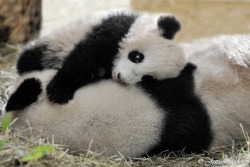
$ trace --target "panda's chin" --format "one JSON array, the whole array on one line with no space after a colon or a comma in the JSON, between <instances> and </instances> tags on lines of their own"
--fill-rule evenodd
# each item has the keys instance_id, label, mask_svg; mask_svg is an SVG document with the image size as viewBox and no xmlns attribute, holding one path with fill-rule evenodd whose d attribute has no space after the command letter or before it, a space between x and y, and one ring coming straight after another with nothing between
<instances>
[{"instance_id":1,"label":"panda's chin","mask_svg":"<svg viewBox=\"0 0 250 167\"><path fill-rule=\"evenodd\" d=\"M143 76L141 75L135 75L134 73L128 72L121 72L113 71L112 75L112 79L117 82L120 83L127 85L133 85L139 82L141 82Z\"/></svg>"},{"instance_id":2,"label":"panda's chin","mask_svg":"<svg viewBox=\"0 0 250 167\"><path fill-rule=\"evenodd\" d=\"M137 83L142 81L142 77L137 77L135 78L129 78L128 80L124 79L121 80L121 82L123 82L125 84L129 85L133 85Z\"/></svg>"},{"instance_id":3,"label":"panda's chin","mask_svg":"<svg viewBox=\"0 0 250 167\"><path fill-rule=\"evenodd\" d=\"M127 80L123 78L118 79L120 80L116 79L113 78L113 80L121 84L122 85L126 86L127 85L133 85L137 83L142 81L142 79L140 78L130 78Z\"/></svg>"}]
</instances>

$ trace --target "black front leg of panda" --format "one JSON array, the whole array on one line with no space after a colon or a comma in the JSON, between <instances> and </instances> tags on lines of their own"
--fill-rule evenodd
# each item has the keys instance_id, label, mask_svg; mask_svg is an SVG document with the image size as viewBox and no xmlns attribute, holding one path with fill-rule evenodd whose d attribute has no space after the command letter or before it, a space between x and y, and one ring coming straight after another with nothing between
<instances>
[{"instance_id":1,"label":"black front leg of panda","mask_svg":"<svg viewBox=\"0 0 250 167\"><path fill-rule=\"evenodd\" d=\"M94 65L93 62L94 62L93 57L86 55L75 53L67 57L61 69L59 69L57 73L47 86L47 94L50 101L54 103L64 104L66 103L73 98L75 91L81 87L91 82L92 78Z\"/></svg>"}]
</instances>

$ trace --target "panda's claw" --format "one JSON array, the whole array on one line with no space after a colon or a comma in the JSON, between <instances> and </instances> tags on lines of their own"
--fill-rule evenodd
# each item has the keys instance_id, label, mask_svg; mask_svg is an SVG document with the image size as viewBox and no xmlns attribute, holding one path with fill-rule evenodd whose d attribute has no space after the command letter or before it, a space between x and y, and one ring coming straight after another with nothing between
<instances>
[{"instance_id":1,"label":"panda's claw","mask_svg":"<svg viewBox=\"0 0 250 167\"><path fill-rule=\"evenodd\" d=\"M48 99L53 103L61 104L65 104L69 102L69 101L73 99L73 96L74 92L69 89L69 85L62 80L64 79L59 79L56 77L54 78L53 78L46 88L47 92Z\"/></svg>"}]
</instances>

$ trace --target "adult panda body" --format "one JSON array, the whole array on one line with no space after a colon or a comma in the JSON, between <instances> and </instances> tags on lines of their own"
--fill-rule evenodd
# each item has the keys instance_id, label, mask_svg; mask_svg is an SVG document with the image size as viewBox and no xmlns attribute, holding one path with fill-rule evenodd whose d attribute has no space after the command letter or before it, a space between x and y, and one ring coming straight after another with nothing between
<instances>
[{"instance_id":1,"label":"adult panda body","mask_svg":"<svg viewBox=\"0 0 250 167\"><path fill-rule=\"evenodd\" d=\"M112 72L113 62L120 48L119 43L125 38L129 37L137 38L136 35L141 35L145 33L150 33L152 36L152 41L155 38L162 38L162 34L165 36L165 40L161 40L166 46L170 44L172 52L183 55L181 49L172 40L175 34L180 28L180 24L174 16L168 15L152 15L142 14L125 11L106 12L96 13L86 16L77 22L59 29L49 35L37 40L28 45L20 55L17 65L17 69L20 75L34 71L40 71L44 69L58 69L57 73L47 86L46 91L51 102L60 104L64 104L71 100L76 90L85 85L104 79L112 78ZM175 75L176 77L179 73L180 69L173 71L179 71ZM131 31L135 31L137 33L131 33ZM183 68L183 65L178 68Z\"/></svg>"},{"instance_id":2,"label":"adult panda body","mask_svg":"<svg viewBox=\"0 0 250 167\"><path fill-rule=\"evenodd\" d=\"M30 126L35 129L50 137L53 136L56 143L61 143L72 152L77 153L81 153L88 148L92 140L91 150L98 152L105 152L106 155L113 155L118 153L118 151L127 157L137 157L145 155L151 156L162 152L166 150L175 151L183 150L188 153L193 152L198 152L209 149L212 141L212 133L210 127L210 119L205 109L200 101L194 93L193 76L196 67L189 63L177 78L168 79L160 81L145 77L142 82L135 86L125 86L110 80L105 80L88 85L78 89L73 98L68 104L60 105L50 103L46 95L45 89L51 78L55 75L56 71L52 70L47 70L40 72L34 72L22 75L16 83L13 93L10 97L6 106L6 111L14 111L13 119L19 118L12 126L18 129L25 129Z\"/></svg>"},{"instance_id":3,"label":"adult panda body","mask_svg":"<svg viewBox=\"0 0 250 167\"><path fill-rule=\"evenodd\" d=\"M110 80L105 80L88 85L77 90L73 99L68 103L64 105L51 104L47 97L45 89L51 78L57 72L52 70L48 70L40 72L34 72L21 76L17 82L13 93L8 101L6 108L7 111L13 111L13 120L19 118L12 126L12 128L23 130L24 129L28 129L30 125L34 131L41 131L43 135L50 137L54 137L55 143L62 144L72 153L84 153L91 143L91 150L100 153L104 152L105 155L110 156L117 154L119 150L124 156L137 157L142 155L153 146L157 144L160 136L163 120L165 116L164 112L142 91L134 87L127 88ZM38 93L29 95L30 91ZM27 130L25 136L31 133ZM22 102L21 98L28 101Z\"/></svg>"}]
</instances>

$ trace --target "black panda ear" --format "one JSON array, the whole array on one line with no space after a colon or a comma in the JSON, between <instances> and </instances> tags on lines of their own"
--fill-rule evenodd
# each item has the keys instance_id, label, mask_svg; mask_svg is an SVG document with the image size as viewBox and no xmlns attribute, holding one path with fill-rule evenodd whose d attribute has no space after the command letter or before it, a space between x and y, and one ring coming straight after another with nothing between
<instances>
[{"instance_id":1,"label":"black panda ear","mask_svg":"<svg viewBox=\"0 0 250 167\"><path fill-rule=\"evenodd\" d=\"M13 94L12 93L10 97L8 100L5 108L6 112L11 111L13 111L23 109L27 106L31 104L36 101L37 101L38 97L38 95L42 92L41 83L38 79L32 78L28 78L30 79L25 79L19 86Z\"/></svg>"},{"instance_id":2,"label":"black panda ear","mask_svg":"<svg viewBox=\"0 0 250 167\"><path fill-rule=\"evenodd\" d=\"M170 15L168 16L160 16L157 21L158 28L162 31L163 31L163 32L162 36L168 39L173 39L175 34L179 31L181 27L180 23L174 16Z\"/></svg>"}]
</instances>

